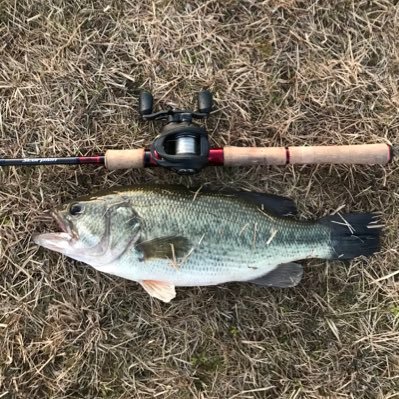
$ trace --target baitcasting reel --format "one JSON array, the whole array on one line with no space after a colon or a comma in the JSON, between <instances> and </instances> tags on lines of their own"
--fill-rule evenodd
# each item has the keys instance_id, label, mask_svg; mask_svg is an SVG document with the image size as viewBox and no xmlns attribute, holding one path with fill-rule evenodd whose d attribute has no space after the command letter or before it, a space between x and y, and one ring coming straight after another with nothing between
<instances>
[{"instance_id":1,"label":"baitcasting reel","mask_svg":"<svg viewBox=\"0 0 399 399\"><path fill-rule=\"evenodd\" d=\"M193 123L193 119L206 119L211 111L213 102L212 93L207 90L199 91L197 98L198 104L198 110L194 111L177 109L162 110L157 112L153 112L153 97L151 93L147 91L143 91L140 95L139 102L139 112L143 119L147 121L152 120L165 120L168 122L163 127L160 134L156 137L150 148L151 156L151 161L156 163L156 165L164 167L183 175L188 175L197 173L208 164L208 160L210 149L207 132L204 127L198 125Z\"/></svg>"}]
</instances>

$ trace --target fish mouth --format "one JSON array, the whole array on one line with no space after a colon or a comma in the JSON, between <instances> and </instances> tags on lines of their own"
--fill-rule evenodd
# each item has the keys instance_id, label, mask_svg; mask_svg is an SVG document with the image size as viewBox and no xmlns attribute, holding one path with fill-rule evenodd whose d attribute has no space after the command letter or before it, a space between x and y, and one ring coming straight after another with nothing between
<instances>
[{"instance_id":1,"label":"fish mouth","mask_svg":"<svg viewBox=\"0 0 399 399\"><path fill-rule=\"evenodd\" d=\"M51 215L58 226L62 232L69 234L71 237L72 239L72 231L73 231L70 223L60 215L60 213L56 211L52 211L51 214Z\"/></svg>"},{"instance_id":2,"label":"fish mouth","mask_svg":"<svg viewBox=\"0 0 399 399\"><path fill-rule=\"evenodd\" d=\"M59 228L60 228L61 232L66 233L70 236L71 240L75 241L79 239L79 235L73 227L72 223L68 220L63 217L60 212L55 211L51 211L51 215Z\"/></svg>"},{"instance_id":3,"label":"fish mouth","mask_svg":"<svg viewBox=\"0 0 399 399\"><path fill-rule=\"evenodd\" d=\"M66 219L58 212L52 210L51 215L59 228L62 232L58 232L39 234L34 236L33 240L36 244L55 251L64 253L67 249L71 247L79 238L78 233L74 229L71 223Z\"/></svg>"}]
</instances>

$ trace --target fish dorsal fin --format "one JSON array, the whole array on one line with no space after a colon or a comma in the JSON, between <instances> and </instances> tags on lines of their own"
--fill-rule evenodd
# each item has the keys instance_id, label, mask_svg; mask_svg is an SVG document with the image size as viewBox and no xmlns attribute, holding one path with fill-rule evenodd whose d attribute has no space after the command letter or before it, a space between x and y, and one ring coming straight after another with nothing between
<instances>
[{"instance_id":1,"label":"fish dorsal fin","mask_svg":"<svg viewBox=\"0 0 399 399\"><path fill-rule=\"evenodd\" d=\"M152 258L165 259L169 259L174 260L178 258L183 258L188 254L192 247L190 241L186 238L182 236L167 236L165 237L156 238L149 240L145 240L140 242L136 244L136 248L143 253L144 260L148 260Z\"/></svg>"},{"instance_id":2,"label":"fish dorsal fin","mask_svg":"<svg viewBox=\"0 0 399 399\"><path fill-rule=\"evenodd\" d=\"M286 197L270 194L256 192L238 191L235 195L240 198L248 202L254 203L254 204L259 206L263 210L268 211L276 215L281 216L288 216L297 214L297 209L294 201Z\"/></svg>"},{"instance_id":3,"label":"fish dorsal fin","mask_svg":"<svg viewBox=\"0 0 399 399\"><path fill-rule=\"evenodd\" d=\"M170 302L176 296L175 287L173 284L165 282L153 280L144 280L139 282L144 289L149 295L162 301L166 303Z\"/></svg>"},{"instance_id":4,"label":"fish dorsal fin","mask_svg":"<svg viewBox=\"0 0 399 399\"><path fill-rule=\"evenodd\" d=\"M208 193L214 193L239 198L249 203L256 205L266 212L270 212L278 216L292 216L297 214L297 210L295 202L289 198L273 194L240 190L226 189L227 188L217 190L206 187L194 187L189 190L195 194Z\"/></svg>"},{"instance_id":5,"label":"fish dorsal fin","mask_svg":"<svg viewBox=\"0 0 399 399\"><path fill-rule=\"evenodd\" d=\"M303 273L303 269L302 265L295 263L288 263L284 264L281 264L275 269L261 277L253 280L247 281L258 285L272 287L278 287L282 288L295 286L301 281Z\"/></svg>"}]
</instances>

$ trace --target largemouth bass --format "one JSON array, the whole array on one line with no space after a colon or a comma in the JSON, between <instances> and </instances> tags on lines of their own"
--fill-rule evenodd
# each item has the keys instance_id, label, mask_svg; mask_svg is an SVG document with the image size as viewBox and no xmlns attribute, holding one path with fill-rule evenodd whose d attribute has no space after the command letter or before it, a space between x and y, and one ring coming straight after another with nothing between
<instances>
[{"instance_id":1,"label":"largemouth bass","mask_svg":"<svg viewBox=\"0 0 399 399\"><path fill-rule=\"evenodd\" d=\"M372 213L364 213L328 216L316 221L299 221L286 215L295 211L295 206L291 200L271 195L243 192L224 193L196 191L180 187L148 186L139 186L130 188L116 189L77 200L53 212L54 217L62 231L37 235L34 239L37 244L92 266L100 271L138 282L152 296L168 303L175 295L175 286L196 286L215 285L228 282L253 282L264 286L293 287L301 281L303 267L294 261L310 258L335 259L350 259L360 256L369 256L379 249L380 226Z\"/></svg>"}]
</instances>

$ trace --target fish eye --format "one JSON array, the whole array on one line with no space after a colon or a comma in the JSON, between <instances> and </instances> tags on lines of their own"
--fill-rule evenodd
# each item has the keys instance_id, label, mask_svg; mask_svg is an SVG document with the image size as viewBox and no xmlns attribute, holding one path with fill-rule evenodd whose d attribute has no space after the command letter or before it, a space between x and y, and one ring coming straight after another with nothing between
<instances>
[{"instance_id":1,"label":"fish eye","mask_svg":"<svg viewBox=\"0 0 399 399\"><path fill-rule=\"evenodd\" d=\"M70 205L69 212L70 215L75 216L83 213L84 209L84 206L82 204L78 203L74 203Z\"/></svg>"}]
</instances>

